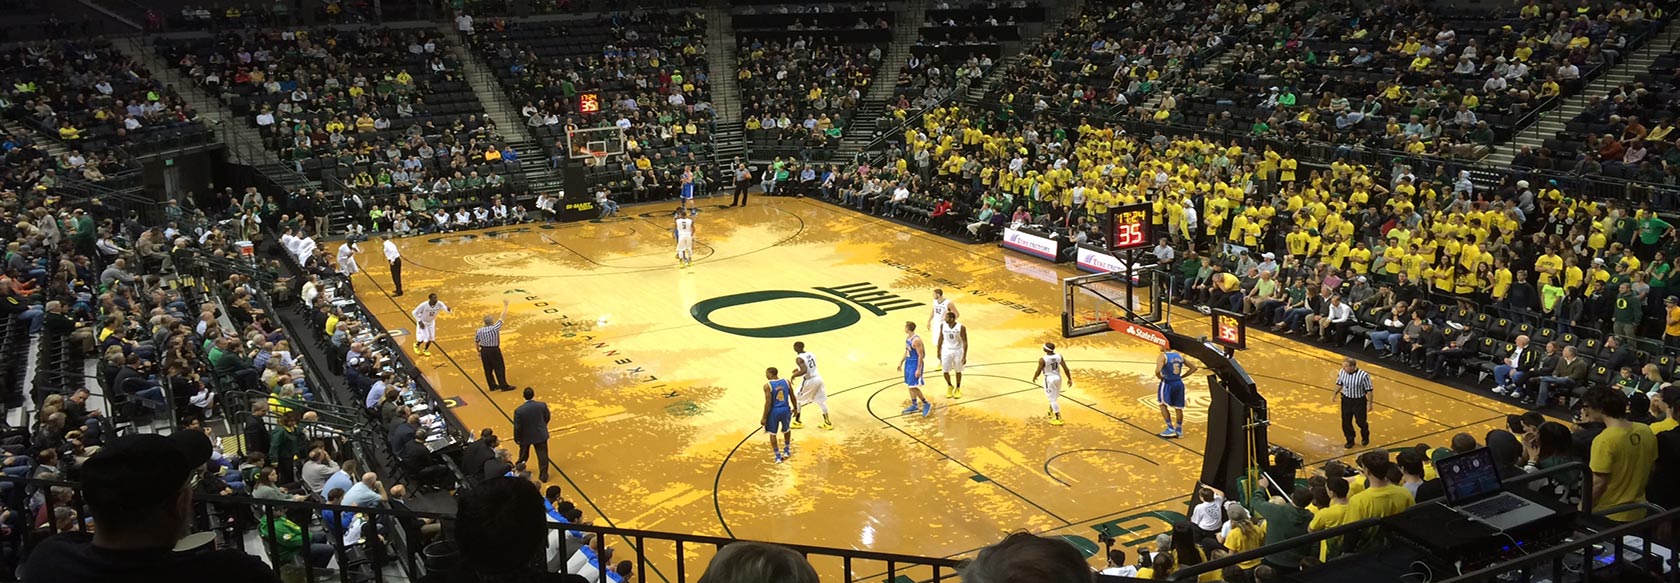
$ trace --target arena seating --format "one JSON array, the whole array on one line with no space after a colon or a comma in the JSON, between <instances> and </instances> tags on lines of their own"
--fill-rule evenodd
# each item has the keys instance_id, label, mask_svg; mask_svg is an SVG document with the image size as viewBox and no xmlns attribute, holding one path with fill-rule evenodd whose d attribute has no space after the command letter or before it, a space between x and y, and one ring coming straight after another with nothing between
<instances>
[{"instance_id":1,"label":"arena seating","mask_svg":"<svg viewBox=\"0 0 1680 583\"><path fill-rule=\"evenodd\" d=\"M873 78L882 58L882 48L876 44L846 44L844 30L829 38L823 31L808 31L806 36L767 41L759 38L743 38L737 52L739 64L738 84L747 101L742 107L749 146L761 156L797 156L806 161L824 161L843 135Z\"/></svg>"},{"instance_id":2,"label":"arena seating","mask_svg":"<svg viewBox=\"0 0 1680 583\"><path fill-rule=\"evenodd\" d=\"M145 5L112 3L107 7L143 24L146 30L154 32L206 31L224 31L290 25L301 19L295 4L284 2L268 2L256 0L208 4L191 0L166 0L159 2L150 2ZM376 11L374 2L365 0L328 0L314 4L313 22L320 24L357 25L377 21L376 13L386 20L398 20L416 15L415 6L397 1L382 3Z\"/></svg>"},{"instance_id":3,"label":"arena seating","mask_svg":"<svg viewBox=\"0 0 1680 583\"><path fill-rule=\"evenodd\" d=\"M297 33L251 32L208 38L159 41L159 49L209 91L218 95L263 134L265 144L309 178L322 180L336 191L354 191L364 196L359 200L346 199L345 211L361 224L374 209L397 204L399 191L434 192L453 205L485 200L482 181L507 185L494 190L512 197L523 196L517 162L504 159L507 144L448 54L447 42L435 29L391 29L352 31L321 29ZM298 64L325 58L334 74L310 77L300 85ZM323 50L329 46L358 55L355 61L336 61ZM247 61L270 62L270 74L243 64Z\"/></svg>"},{"instance_id":4,"label":"arena seating","mask_svg":"<svg viewBox=\"0 0 1680 583\"><path fill-rule=\"evenodd\" d=\"M1001 60L1010 33L1044 11L1027 3L933 7L915 48L916 62L898 73L894 108L903 119L926 113L863 166L826 163L821 150L764 130L765 115L844 134L856 101L833 97L867 90L892 9L734 1L748 116L761 118L747 136L780 158L761 173L771 194L815 196L953 236L986 242L1007 226L1031 226L1100 247L1099 217L1118 204L1153 202L1157 231L1177 256L1159 266L1173 281L1173 300L1195 310L1232 309L1272 332L1565 418L1589 389L1616 388L1634 404L1630 420L1653 423L1648 393L1680 374L1666 309L1680 241L1654 209L1680 208L1680 199L1611 200L1518 171L1483 181L1453 159L1382 155L1306 158L1305 140L1354 140L1345 146L1462 156L1460 144L1486 145L1464 128L1443 128L1440 144L1406 137L1413 108L1423 124L1478 87L1502 54L1532 47L1531 64L1580 55L1583 80L1604 63L1592 49L1631 50L1653 29L1626 7L1583 2L1585 20L1524 6L1511 15L1485 17L1388 5L1354 15L1333 4L1299 12L1273 1L1092 6L1016 61L983 106L934 105ZM388 439L418 406L413 380L373 364L400 353L352 301L334 258L340 241L274 244L275 235L305 234L304 216L273 217L271 184L218 208L152 210L108 206L84 193L128 164L107 145L144 145L154 133L204 131L176 99L102 43L56 42L44 49L54 67L34 68L26 47L0 51L0 74L33 82L52 112L12 98L11 117L46 124L47 140L68 120L67 153L54 160L26 136L0 130L0 241L21 244L0 282L10 318L0 318L0 398L11 408L29 391L33 414L24 427L0 426L7 477L74 478L80 458L119 433L198 430L215 419L255 431L223 440L195 489L195 529L223 535L216 543L266 554L278 571L326 567L308 541L335 533L321 519L328 493L301 481L279 498L301 497L301 548L257 539L252 522L278 522L252 495L263 467L282 467L289 483L317 442L346 478L359 467L414 490L450 487L454 454L409 456ZM342 207L369 230L434 231L430 216L529 200L514 152L448 57L451 38L427 28L250 32L161 40L158 48L259 130L270 149L333 192L311 202L305 187L284 209L319 215L323 204ZM589 21L505 21L510 2L456 2L455 10L483 16L469 42L490 66L551 157L565 156L569 128L620 124L630 137L625 161L588 168L589 184L648 200L672 196L685 166L708 166L713 150L704 21L694 15L618 14ZM1619 88L1548 143L1549 169L1660 183L1676 176L1674 63L1669 54L1633 87ZM376 580L381 562L443 570L450 549L428 548L419 520L379 508L355 512L370 524L365 540L325 543L345 580ZM10 511L0 543L0 571L8 572L51 532L86 528L75 489L0 479L0 502ZM1537 66L1506 81L1529 89L1487 98L1474 113L1502 138L1551 97L1580 90L1562 83L1552 90ZM1493 385L1523 336L1534 351L1571 349L1589 364L1586 374L1529 403L1561 356L1536 358L1513 388ZM1444 58L1418 64L1416 52L1447 29L1456 47L1479 46L1476 77L1454 78ZM307 413L302 447L265 462L245 439ZM1333 95L1373 94L1386 108L1357 121L1352 139L1326 133L1339 106ZM272 23L274 9L240 3L195 26L224 30ZM1151 578L1169 578L1178 552L1221 558L1184 537L1152 547ZM561 560L577 556L598 575L613 565L606 555L580 549L581 532L552 525ZM1584 445L1520 453L1538 468L1588 460ZM1536 422L1516 420L1511 430L1470 437L1470 445L1524 444ZM129 132L115 103L137 101L167 108ZM1398 471L1414 492L1433 464L1408 448ZM1622 161L1573 166L1575 153L1613 152L1605 134L1622 144ZM1541 420L1573 441L1591 440L1593 423ZM556 494L549 501L562 526L580 521L582 511ZM1257 108L1276 82L1298 105ZM598 89L604 111L581 115L575 96ZM537 3L537 12L566 12L603 3L562 1ZM1324 476L1314 476L1312 510L1329 509ZM1649 143L1644 163L1626 158L1631 135ZM1214 76L1196 70L1229 49L1232 57ZM401 393L364 407L377 382ZM78 401L81 388L103 395L108 411ZM325 4L353 20L365 4ZM258 262L241 258L240 239L256 242ZM269 261L295 244L309 251L278 264ZM1558 489L1562 503L1577 501L1582 483ZM1333 294L1353 305L1344 318L1327 304ZM65 319L40 314L50 300L65 306ZM630 561L597 581L626 581ZM1278 492L1232 492L1231 500L1263 499ZM473 227L521 220L472 216ZM1675 501L1653 480L1651 501ZM91 345L98 374L84 378ZM47 327L36 340L29 329L38 317ZM110 93L87 81L112 79ZM1087 573L1077 555L1068 572Z\"/></svg>"},{"instance_id":5,"label":"arena seating","mask_svg":"<svg viewBox=\"0 0 1680 583\"><path fill-rule=\"evenodd\" d=\"M149 77L149 72L104 41L60 41L28 48L15 46L0 51L0 75L5 77L13 95L7 115L27 121L33 128L68 145L103 158L106 149L119 147L142 151L189 136L201 136L208 132L194 111L171 89Z\"/></svg>"},{"instance_id":6,"label":"arena seating","mask_svg":"<svg viewBox=\"0 0 1680 583\"><path fill-rule=\"evenodd\" d=\"M684 167L709 165L714 148L711 142L712 124L704 41L705 25L702 15L653 12L613 21L604 17L593 22L557 21L510 24L503 31L482 30L475 34L474 45L491 66L539 142L544 143L551 160L569 154L565 139L569 126L600 127L612 123L626 129L625 167L590 167L587 179L591 189L602 187L639 201L674 188ZM577 94L591 90L599 91L602 112L585 115L577 111Z\"/></svg>"},{"instance_id":7,"label":"arena seating","mask_svg":"<svg viewBox=\"0 0 1680 583\"><path fill-rule=\"evenodd\" d=\"M1672 183L1680 153L1675 146L1674 126L1680 111L1675 105L1680 86L1674 73L1680 66L1680 51L1662 54L1632 83L1615 86L1604 99L1590 104L1586 109L1565 124L1565 129L1543 143L1550 153L1546 160L1556 160L1555 164L1533 164L1542 169L1563 171L1578 175L1653 183ZM1663 208L1676 208L1675 201L1662 200ZM1634 145L1636 141L1642 144L1643 154Z\"/></svg>"},{"instance_id":8,"label":"arena seating","mask_svg":"<svg viewBox=\"0 0 1680 583\"><path fill-rule=\"evenodd\" d=\"M1104 7L1070 17L1056 33L1023 50L1016 62L1003 72L1004 77L985 99L1026 115L1043 110L1073 113L1122 111L1157 94L1164 80L1200 65L1203 60L1227 46L1232 38L1274 18L1268 11L1274 4L1254 3L1252 8L1241 3L1186 3L1181 1L1162 5L1135 3L1128 6Z\"/></svg>"},{"instance_id":9,"label":"arena seating","mask_svg":"<svg viewBox=\"0 0 1680 583\"><path fill-rule=\"evenodd\" d=\"M1179 105L1184 123L1230 132L1272 135L1437 156L1477 158L1533 121L1535 112L1556 106L1558 100L1576 92L1605 66L1605 44L1638 47L1662 22L1620 17L1596 10L1589 16L1545 12L1525 18L1518 10L1504 15L1456 14L1432 8L1393 6L1355 21L1351 12L1320 12L1291 28L1267 28L1234 49L1232 66L1186 77L1173 88L1184 96ZM1373 31L1391 31L1379 38Z\"/></svg>"}]
</instances>

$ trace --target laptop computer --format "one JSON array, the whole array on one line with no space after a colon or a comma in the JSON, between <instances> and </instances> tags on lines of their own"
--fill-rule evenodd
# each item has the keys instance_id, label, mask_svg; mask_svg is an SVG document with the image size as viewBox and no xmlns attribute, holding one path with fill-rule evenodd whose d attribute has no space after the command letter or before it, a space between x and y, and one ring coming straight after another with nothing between
<instances>
[{"instance_id":1,"label":"laptop computer","mask_svg":"<svg viewBox=\"0 0 1680 583\"><path fill-rule=\"evenodd\" d=\"M1484 447L1437 461L1435 465L1445 490L1448 506L1469 518L1502 531L1522 526L1553 515L1553 510L1504 490L1491 451Z\"/></svg>"}]
</instances>

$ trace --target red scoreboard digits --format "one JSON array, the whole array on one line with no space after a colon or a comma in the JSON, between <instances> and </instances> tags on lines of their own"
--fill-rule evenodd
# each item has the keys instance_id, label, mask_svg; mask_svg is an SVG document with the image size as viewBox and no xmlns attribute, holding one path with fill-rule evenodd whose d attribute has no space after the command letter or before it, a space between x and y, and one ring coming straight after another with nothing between
<instances>
[{"instance_id":1,"label":"red scoreboard digits","mask_svg":"<svg viewBox=\"0 0 1680 583\"><path fill-rule=\"evenodd\" d=\"M1109 246L1111 250L1116 251L1148 247L1152 245L1152 205L1147 203L1118 207L1112 210L1111 215L1112 228Z\"/></svg>"},{"instance_id":2,"label":"red scoreboard digits","mask_svg":"<svg viewBox=\"0 0 1680 583\"><path fill-rule=\"evenodd\" d=\"M1246 327L1242 315L1223 310L1214 310L1211 316L1213 327L1211 341L1220 345L1239 350L1246 348Z\"/></svg>"},{"instance_id":3,"label":"red scoreboard digits","mask_svg":"<svg viewBox=\"0 0 1680 583\"><path fill-rule=\"evenodd\" d=\"M594 92L579 93L578 102L578 111L583 114L590 114L599 112L601 109L599 98L599 94Z\"/></svg>"}]
</instances>

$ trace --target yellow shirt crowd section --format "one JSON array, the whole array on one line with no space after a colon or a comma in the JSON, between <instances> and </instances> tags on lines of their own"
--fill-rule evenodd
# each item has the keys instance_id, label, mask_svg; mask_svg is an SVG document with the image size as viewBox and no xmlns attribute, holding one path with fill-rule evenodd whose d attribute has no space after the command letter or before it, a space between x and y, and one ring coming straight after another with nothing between
<instances>
[{"instance_id":1,"label":"yellow shirt crowd section","mask_svg":"<svg viewBox=\"0 0 1680 583\"><path fill-rule=\"evenodd\" d=\"M1142 202L1152 203L1155 227L1185 241L1201 236L1204 243L1227 243L1253 248L1269 246L1274 228L1290 224L1280 249L1264 249L1316 261L1359 274L1401 275L1445 293L1482 293L1501 299L1519 271L1527 270L1538 287L1559 276L1571 292L1588 281L1607 281L1617 266L1591 267L1585 256L1567 264L1558 254L1546 253L1531 265L1508 265L1495 254L1521 234L1522 216L1505 202L1471 202L1456 208L1442 205L1452 201L1451 185L1423 180L1390 180L1365 165L1336 161L1326 170L1302 171L1298 160L1269 149L1257 152L1196 137L1171 139L1159 150L1146 139L1105 127L1082 124L1068 137L1075 142L1065 167L1054 166L1055 155L1032 159L1022 131L983 130L956 107L930 110L920 128L905 131L906 153L928 149L938 176L955 176L972 157L981 164L979 176L984 191L1006 193L1015 201L1055 202L1074 207L1074 188L1083 187L1083 210L1090 216L1100 216L1113 207ZM1588 225L1585 244L1594 255L1604 255L1615 220L1601 203L1568 197L1555 186L1543 185L1535 192L1564 223ZM1369 248L1354 219L1373 206L1380 214L1402 217ZM1259 180L1275 180L1277 194L1270 202L1253 190ZM1198 195L1205 200L1194 212L1199 233L1191 233L1186 211ZM1015 157L1029 158L1018 172L1009 169ZM1639 261L1628 254L1623 260L1635 271ZM1548 217L1525 217L1531 223Z\"/></svg>"}]
</instances>

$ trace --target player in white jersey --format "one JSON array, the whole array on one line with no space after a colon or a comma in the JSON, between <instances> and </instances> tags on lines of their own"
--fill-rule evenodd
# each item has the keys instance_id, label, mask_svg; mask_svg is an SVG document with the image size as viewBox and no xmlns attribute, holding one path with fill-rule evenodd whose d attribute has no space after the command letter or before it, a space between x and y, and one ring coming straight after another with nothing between
<instances>
[{"instance_id":1,"label":"player in white jersey","mask_svg":"<svg viewBox=\"0 0 1680 583\"><path fill-rule=\"evenodd\" d=\"M954 302L944 297L943 289L935 288L933 292L932 314L929 323L929 330L938 331L945 320L945 315L948 311L953 313L957 312Z\"/></svg>"},{"instance_id":2,"label":"player in white jersey","mask_svg":"<svg viewBox=\"0 0 1680 583\"><path fill-rule=\"evenodd\" d=\"M677 243L677 257L682 267L692 266L692 253L696 229L693 221L686 210L678 209L676 216L674 230Z\"/></svg>"},{"instance_id":3,"label":"player in white jersey","mask_svg":"<svg viewBox=\"0 0 1680 583\"><path fill-rule=\"evenodd\" d=\"M1071 388L1073 382L1070 372L1062 355L1056 354L1054 343L1045 343L1043 347L1045 355L1038 359L1038 365L1033 376L1035 382L1043 374L1043 386L1050 406L1049 423L1058 426L1063 425L1059 411L1059 397L1064 386Z\"/></svg>"},{"instance_id":4,"label":"player in white jersey","mask_svg":"<svg viewBox=\"0 0 1680 583\"><path fill-rule=\"evenodd\" d=\"M945 311L944 320L939 329L938 344L942 373L947 383L947 398L961 398L961 389L962 375L967 357L968 337L966 327L957 322L958 314L954 311ZM952 373L955 373L955 385L952 384Z\"/></svg>"},{"instance_id":5,"label":"player in white jersey","mask_svg":"<svg viewBox=\"0 0 1680 583\"><path fill-rule=\"evenodd\" d=\"M360 252L359 248L353 240L347 240L338 248L336 259L340 274L344 275L348 280L352 279L352 276L360 271L359 265L356 263L355 254Z\"/></svg>"},{"instance_id":6,"label":"player in white jersey","mask_svg":"<svg viewBox=\"0 0 1680 583\"><path fill-rule=\"evenodd\" d=\"M416 322L416 339L414 347L416 352L425 356L430 356L429 349L434 343L437 334L436 327L436 317L442 313L453 313L450 308L439 300L437 294L433 293L428 295L428 300L417 305L411 313Z\"/></svg>"},{"instance_id":7,"label":"player in white jersey","mask_svg":"<svg viewBox=\"0 0 1680 583\"><path fill-rule=\"evenodd\" d=\"M821 411L823 419L819 429L833 429L826 405L827 396L823 381L818 372L815 357L805 350L804 342L795 342L793 346L796 356L794 372L789 377L790 382L803 378L796 395L800 409L811 403L815 403ZM791 426L795 429L803 428L799 412L795 412Z\"/></svg>"}]
</instances>

